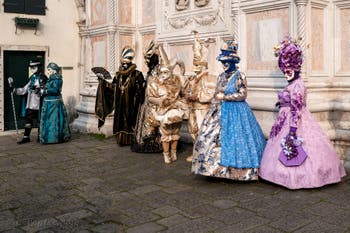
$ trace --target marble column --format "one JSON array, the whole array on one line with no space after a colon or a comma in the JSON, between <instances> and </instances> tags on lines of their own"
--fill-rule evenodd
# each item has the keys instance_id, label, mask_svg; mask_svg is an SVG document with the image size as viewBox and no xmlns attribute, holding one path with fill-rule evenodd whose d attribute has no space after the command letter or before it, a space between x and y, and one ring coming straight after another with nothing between
<instances>
[{"instance_id":1,"label":"marble column","mask_svg":"<svg viewBox=\"0 0 350 233\"><path fill-rule=\"evenodd\" d=\"M297 38L301 38L300 43L300 44L305 57L307 52L306 48L307 39L306 12L306 7L308 3L309 0L295 0L295 2L297 9ZM302 75L304 80L307 81L307 59L304 59L302 70Z\"/></svg>"}]
</instances>

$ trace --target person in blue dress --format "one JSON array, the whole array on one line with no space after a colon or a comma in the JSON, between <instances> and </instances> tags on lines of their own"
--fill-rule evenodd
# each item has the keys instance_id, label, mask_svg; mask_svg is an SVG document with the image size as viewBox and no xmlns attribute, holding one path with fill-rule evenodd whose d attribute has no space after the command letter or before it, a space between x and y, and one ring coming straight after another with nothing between
<instances>
[{"instance_id":1,"label":"person in blue dress","mask_svg":"<svg viewBox=\"0 0 350 233\"><path fill-rule=\"evenodd\" d=\"M63 80L61 74L59 73L60 69L56 63L48 63L47 70L49 75L49 79L44 87L41 91L41 95L43 96L43 104L42 108L40 126L41 130L40 137L40 143L44 144L59 143L68 141L71 137L69 126L67 118L67 112L63 102L61 93L62 89Z\"/></svg>"},{"instance_id":2,"label":"person in blue dress","mask_svg":"<svg viewBox=\"0 0 350 233\"><path fill-rule=\"evenodd\" d=\"M224 68L224 72L219 75L215 93L209 110L203 122L197 139L194 145L192 167L192 173L200 175L246 181L258 179L258 173L262 155L266 142L262 131L251 109L245 100L247 96L247 83L244 74L238 70L236 65L241 60L237 54L238 44L233 40L226 41L221 49L221 53L217 58L222 64Z\"/></svg>"}]
</instances>

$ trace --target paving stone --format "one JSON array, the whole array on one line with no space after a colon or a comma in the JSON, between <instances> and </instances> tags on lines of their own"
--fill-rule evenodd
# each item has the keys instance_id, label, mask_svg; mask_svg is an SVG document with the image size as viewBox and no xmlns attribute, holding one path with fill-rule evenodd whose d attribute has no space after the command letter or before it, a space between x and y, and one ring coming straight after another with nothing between
<instances>
[{"instance_id":1,"label":"paving stone","mask_svg":"<svg viewBox=\"0 0 350 233\"><path fill-rule=\"evenodd\" d=\"M168 217L172 215L176 214L180 212L180 210L175 207L170 206L166 205L168 206L164 206L156 209L152 211L152 212L161 216L162 217Z\"/></svg>"},{"instance_id":2,"label":"paving stone","mask_svg":"<svg viewBox=\"0 0 350 233\"><path fill-rule=\"evenodd\" d=\"M93 232L102 233L111 233L122 232L123 228L122 226L114 223L103 223L93 228L92 229Z\"/></svg>"},{"instance_id":3,"label":"paving stone","mask_svg":"<svg viewBox=\"0 0 350 233\"><path fill-rule=\"evenodd\" d=\"M193 219L194 218L199 218L208 216L209 214L218 213L222 210L209 204L202 204L204 205L192 206L188 206L187 208L183 208L181 209L182 211L181 213L186 216Z\"/></svg>"},{"instance_id":4,"label":"paving stone","mask_svg":"<svg viewBox=\"0 0 350 233\"><path fill-rule=\"evenodd\" d=\"M11 220L1 220L0 223L0 231L10 230L18 226L19 224L18 222L13 219L9 219Z\"/></svg>"},{"instance_id":5,"label":"paving stone","mask_svg":"<svg viewBox=\"0 0 350 233\"><path fill-rule=\"evenodd\" d=\"M5 211L0 212L0 221L13 220L15 216L14 215L11 211L7 210Z\"/></svg>"},{"instance_id":6,"label":"paving stone","mask_svg":"<svg viewBox=\"0 0 350 233\"><path fill-rule=\"evenodd\" d=\"M216 220L221 221L228 225L231 225L239 222L243 219L248 218L252 218L250 217L254 216L254 212L249 211L241 208L236 207L232 207L232 208L224 210L214 212L210 212L208 216Z\"/></svg>"},{"instance_id":7,"label":"paving stone","mask_svg":"<svg viewBox=\"0 0 350 233\"><path fill-rule=\"evenodd\" d=\"M257 227L250 230L246 231L246 233L285 233L286 231L273 228L274 227L267 226L263 226L261 227ZM234 231L231 233L238 232L243 232L241 231Z\"/></svg>"},{"instance_id":8,"label":"paving stone","mask_svg":"<svg viewBox=\"0 0 350 233\"><path fill-rule=\"evenodd\" d=\"M271 225L273 227L290 232L296 230L309 224L313 222L315 219L314 217L307 214L303 214L299 213L300 214L292 214L294 213L290 214L281 215L280 218L273 222L268 225Z\"/></svg>"},{"instance_id":9,"label":"paving stone","mask_svg":"<svg viewBox=\"0 0 350 233\"><path fill-rule=\"evenodd\" d=\"M207 232L205 233L212 232L216 232L216 230L223 226L223 222L218 221L208 218L204 217L206 218L203 218L192 220L182 224L171 226L168 228L168 232L191 232L202 233Z\"/></svg>"},{"instance_id":10,"label":"paving stone","mask_svg":"<svg viewBox=\"0 0 350 233\"><path fill-rule=\"evenodd\" d=\"M190 221L190 219L179 214L175 214L175 215L170 216L162 219L156 222L159 224L168 227L176 225L183 224L189 221Z\"/></svg>"},{"instance_id":11,"label":"paving stone","mask_svg":"<svg viewBox=\"0 0 350 233\"><path fill-rule=\"evenodd\" d=\"M149 223L148 223L134 227L127 229L126 233L153 233L161 231L165 229L166 228L162 226L153 222Z\"/></svg>"},{"instance_id":12,"label":"paving stone","mask_svg":"<svg viewBox=\"0 0 350 233\"><path fill-rule=\"evenodd\" d=\"M242 219L237 223L223 228L215 231L215 233L235 232L243 232L254 229L263 228L270 222L269 220L258 216L250 216L252 217Z\"/></svg>"},{"instance_id":13,"label":"paving stone","mask_svg":"<svg viewBox=\"0 0 350 233\"><path fill-rule=\"evenodd\" d=\"M338 226L335 223L334 225L319 221L315 221L310 224L303 227L302 228L295 231L293 232L298 233L307 233L311 232L324 233L332 233L347 232L347 228L342 227Z\"/></svg>"},{"instance_id":14,"label":"paving stone","mask_svg":"<svg viewBox=\"0 0 350 233\"><path fill-rule=\"evenodd\" d=\"M47 229L51 227L59 225L59 223L56 219L50 218L46 219L43 219L38 221L34 221L31 223L21 228L24 230L29 233Z\"/></svg>"},{"instance_id":15,"label":"paving stone","mask_svg":"<svg viewBox=\"0 0 350 233\"><path fill-rule=\"evenodd\" d=\"M122 215L118 216L117 222L127 226L130 227L136 226L142 224L149 222L153 222L159 220L160 218L160 216L154 214L149 212L135 212L134 214L130 215Z\"/></svg>"},{"instance_id":16,"label":"paving stone","mask_svg":"<svg viewBox=\"0 0 350 233\"><path fill-rule=\"evenodd\" d=\"M128 191L132 193L136 195L137 195L153 192L161 189L161 187L154 185L148 185L140 187L139 187L133 190Z\"/></svg>"},{"instance_id":17,"label":"paving stone","mask_svg":"<svg viewBox=\"0 0 350 233\"><path fill-rule=\"evenodd\" d=\"M338 211L340 211L342 209L344 211L346 211L346 209L343 209L336 205L332 203L328 202L319 202L307 208L305 208L305 211L310 214L313 215L326 217L330 215L330 211L335 209Z\"/></svg>"},{"instance_id":18,"label":"paving stone","mask_svg":"<svg viewBox=\"0 0 350 233\"><path fill-rule=\"evenodd\" d=\"M349 228L350 228L350 211L348 208L347 210L336 208L338 209L329 209L329 215L325 216L323 216L320 218L324 221L321 222L325 222L327 223L336 225L340 227Z\"/></svg>"},{"instance_id":19,"label":"paving stone","mask_svg":"<svg viewBox=\"0 0 350 233\"><path fill-rule=\"evenodd\" d=\"M19 229L10 229L12 230L2 231L2 233L24 233L24 231Z\"/></svg>"},{"instance_id":20,"label":"paving stone","mask_svg":"<svg viewBox=\"0 0 350 233\"><path fill-rule=\"evenodd\" d=\"M222 200L216 200L211 204L214 206L221 209L227 209L237 205L238 204L230 200L224 200L220 199Z\"/></svg>"},{"instance_id":21,"label":"paving stone","mask_svg":"<svg viewBox=\"0 0 350 233\"><path fill-rule=\"evenodd\" d=\"M91 211L85 210L81 210L77 211L58 216L56 218L60 220L61 222L66 223L66 222L69 223L75 224L74 223L76 220L85 218L91 216L93 213Z\"/></svg>"}]
</instances>

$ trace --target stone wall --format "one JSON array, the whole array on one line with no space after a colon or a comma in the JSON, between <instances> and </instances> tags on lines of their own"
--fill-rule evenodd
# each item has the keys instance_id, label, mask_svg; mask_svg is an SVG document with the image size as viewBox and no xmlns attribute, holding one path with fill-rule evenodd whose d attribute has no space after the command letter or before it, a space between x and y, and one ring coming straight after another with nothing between
<instances>
[{"instance_id":1,"label":"stone wall","mask_svg":"<svg viewBox=\"0 0 350 233\"><path fill-rule=\"evenodd\" d=\"M212 75L218 75L221 71L220 64L215 60L222 42L234 34L240 45L239 53L241 57L240 70L247 75L249 88L248 101L260 123L266 136L273 123L277 110L274 106L277 99L277 92L287 84L277 66L277 60L273 55L273 48L285 35L289 34L294 37L303 37L302 44L305 55L305 61L302 75L308 89L308 108L334 143L342 159L350 159L349 145L350 141L350 43L350 0L233 0L229 1L217 0L180 0L176 1L164 0L130 0L86 0L87 19L86 24L80 28L82 55L81 59L84 82L81 92L83 99L77 108L80 116L74 125L77 130L111 135L111 118L100 131L96 128L97 120L93 113L97 80L91 73L90 68L97 65L103 65L113 74L119 65L119 56L121 48L128 44L136 49L136 63L141 71L146 71L142 55L143 48L152 38L163 44L170 57L177 57L186 63L186 74L192 74L192 49L193 37L192 30L197 30L201 38L213 38L209 48L209 70Z\"/></svg>"}]
</instances>

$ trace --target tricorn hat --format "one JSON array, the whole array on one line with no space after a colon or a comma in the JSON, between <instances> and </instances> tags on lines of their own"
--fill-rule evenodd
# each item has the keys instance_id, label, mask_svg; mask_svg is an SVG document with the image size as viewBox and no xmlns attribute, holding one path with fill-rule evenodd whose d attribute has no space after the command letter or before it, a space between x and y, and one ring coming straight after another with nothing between
<instances>
[{"instance_id":1,"label":"tricorn hat","mask_svg":"<svg viewBox=\"0 0 350 233\"><path fill-rule=\"evenodd\" d=\"M30 60L29 65L29 67L38 66L42 65L40 64L42 63L38 60Z\"/></svg>"}]
</instances>

